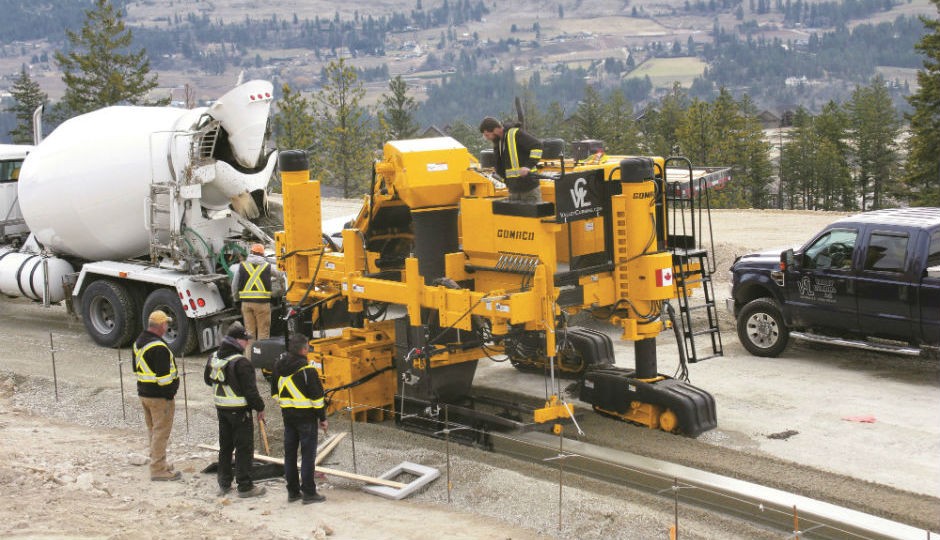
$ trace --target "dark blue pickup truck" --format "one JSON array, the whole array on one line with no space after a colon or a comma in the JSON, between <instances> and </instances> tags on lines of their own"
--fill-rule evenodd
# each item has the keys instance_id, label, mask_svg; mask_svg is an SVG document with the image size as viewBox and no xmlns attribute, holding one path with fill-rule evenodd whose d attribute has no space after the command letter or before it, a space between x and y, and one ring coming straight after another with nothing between
<instances>
[{"instance_id":1,"label":"dark blue pickup truck","mask_svg":"<svg viewBox=\"0 0 940 540\"><path fill-rule=\"evenodd\" d=\"M912 355L936 354L940 347L940 208L921 207L873 211L841 219L829 225L798 249L752 254L737 258L733 264L732 299L738 335L743 346L755 356L775 357L782 353L791 337Z\"/></svg>"}]
</instances>

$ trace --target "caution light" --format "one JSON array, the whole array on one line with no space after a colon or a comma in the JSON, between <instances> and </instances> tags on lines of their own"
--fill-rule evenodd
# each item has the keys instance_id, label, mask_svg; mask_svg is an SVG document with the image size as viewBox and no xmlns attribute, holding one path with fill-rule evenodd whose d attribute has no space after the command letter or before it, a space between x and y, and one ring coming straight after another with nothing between
<instances>
[{"instance_id":1,"label":"caution light","mask_svg":"<svg viewBox=\"0 0 940 540\"><path fill-rule=\"evenodd\" d=\"M206 303L204 299L202 298L198 298L196 301L197 304L200 308L205 307Z\"/></svg>"},{"instance_id":2,"label":"caution light","mask_svg":"<svg viewBox=\"0 0 940 540\"><path fill-rule=\"evenodd\" d=\"M196 304L194 300L192 299L189 300L189 305L191 306L193 310L196 310Z\"/></svg>"}]
</instances>

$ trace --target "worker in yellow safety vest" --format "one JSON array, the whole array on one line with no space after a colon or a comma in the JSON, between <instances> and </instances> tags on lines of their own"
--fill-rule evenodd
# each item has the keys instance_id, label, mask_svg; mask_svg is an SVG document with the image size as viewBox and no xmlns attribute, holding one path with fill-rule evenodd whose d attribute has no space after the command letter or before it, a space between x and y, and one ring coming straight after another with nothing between
<instances>
[{"instance_id":1,"label":"worker in yellow safety vest","mask_svg":"<svg viewBox=\"0 0 940 540\"><path fill-rule=\"evenodd\" d=\"M213 388L213 400L216 407L219 426L219 448L217 478L220 496L227 494L231 489L233 477L238 487L238 497L245 498L265 494L265 487L254 485L251 474L254 451L254 440L252 410L258 411L259 422L263 422L265 404L257 388L254 366L243 354L251 336L241 324L237 322L230 326L217 351L211 355L205 367L204 382ZM234 451L235 471L233 476L232 461Z\"/></svg>"},{"instance_id":2,"label":"worker in yellow safety vest","mask_svg":"<svg viewBox=\"0 0 940 540\"><path fill-rule=\"evenodd\" d=\"M517 202L537 203L542 201L539 179L533 174L536 166L542 157L542 145L541 141L518 127L503 124L491 116L482 120L479 128L485 139L492 142L496 161L496 172L504 179L509 192L509 200Z\"/></svg>"},{"instance_id":3,"label":"worker in yellow safety vest","mask_svg":"<svg viewBox=\"0 0 940 540\"><path fill-rule=\"evenodd\" d=\"M241 304L241 310L246 330L257 339L266 339L270 337L271 315L271 306L275 296L272 292L275 287L275 282L282 279L282 273L277 270L272 263L264 257L264 246L256 243L252 245L247 259L233 269L232 290L233 298Z\"/></svg>"},{"instance_id":4,"label":"worker in yellow safety vest","mask_svg":"<svg viewBox=\"0 0 940 540\"><path fill-rule=\"evenodd\" d=\"M318 438L318 427L325 432L328 428L323 387L316 366L308 361L309 345L308 338L300 333L290 336L287 352L276 362L271 380L271 396L277 400L281 408L284 427L284 467L289 502L300 500L305 504L323 502L326 498L318 493L314 479L316 450ZM298 479L297 460L298 446L301 453L301 467Z\"/></svg>"},{"instance_id":5,"label":"worker in yellow safety vest","mask_svg":"<svg viewBox=\"0 0 940 540\"><path fill-rule=\"evenodd\" d=\"M166 450L173 423L175 411L175 398L179 385L179 378L173 354L163 338L172 320L166 313L160 310L155 310L148 316L148 327L139 335L132 348L133 353L134 371L137 379L137 390L143 409L144 417L148 432L151 481L173 481L181 479L181 473L174 470L172 465L167 462Z\"/></svg>"}]
</instances>

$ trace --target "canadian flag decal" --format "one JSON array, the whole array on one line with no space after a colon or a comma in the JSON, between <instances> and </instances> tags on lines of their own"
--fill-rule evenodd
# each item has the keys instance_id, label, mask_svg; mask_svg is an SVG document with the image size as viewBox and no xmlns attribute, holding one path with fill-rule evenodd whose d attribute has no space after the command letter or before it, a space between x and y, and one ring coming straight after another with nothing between
<instances>
[{"instance_id":1,"label":"canadian flag decal","mask_svg":"<svg viewBox=\"0 0 940 540\"><path fill-rule=\"evenodd\" d=\"M661 287L672 286L673 282L673 273L672 268L665 268L655 270L656 282L656 286Z\"/></svg>"}]
</instances>

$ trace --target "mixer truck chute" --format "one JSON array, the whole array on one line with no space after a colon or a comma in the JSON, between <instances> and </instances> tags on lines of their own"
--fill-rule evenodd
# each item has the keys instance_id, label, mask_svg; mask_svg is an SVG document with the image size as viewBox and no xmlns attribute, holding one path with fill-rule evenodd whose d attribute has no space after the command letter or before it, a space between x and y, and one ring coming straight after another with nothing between
<instances>
[{"instance_id":1,"label":"mixer truck chute","mask_svg":"<svg viewBox=\"0 0 940 540\"><path fill-rule=\"evenodd\" d=\"M184 109L169 107L118 106L105 108L67 120L33 149L23 163L16 187L17 207L31 236L21 248L0 247L0 283L7 283L2 292L52 303L67 299L72 310L80 313L90 337L103 346L123 346L133 339L153 309L166 309L174 317L167 338L176 352L215 347L220 325L238 316L229 297L228 266L236 261L240 246L251 242L274 243L253 221L265 215L267 187L276 167L275 154L267 148L268 122L273 89L268 81L250 81L233 89L206 108Z\"/></svg>"}]
</instances>

